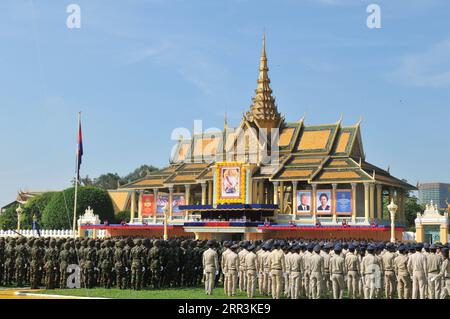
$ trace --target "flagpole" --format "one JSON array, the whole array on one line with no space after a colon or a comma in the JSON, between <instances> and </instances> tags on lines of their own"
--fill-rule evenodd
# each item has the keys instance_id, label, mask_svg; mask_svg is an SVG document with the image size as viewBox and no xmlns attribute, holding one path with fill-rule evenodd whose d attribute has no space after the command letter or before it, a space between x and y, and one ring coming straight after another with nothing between
<instances>
[{"instance_id":1,"label":"flagpole","mask_svg":"<svg viewBox=\"0 0 450 319\"><path fill-rule=\"evenodd\" d=\"M78 153L80 152L79 147L79 140L78 142L79 136L80 122L81 112L78 112L78 116L77 135L77 148L76 165L75 186L74 202L73 219L73 235L75 239L76 237L76 221L77 203L77 199L78 185L79 181L78 179L79 173L78 169L79 165L79 161L80 157Z\"/></svg>"}]
</instances>

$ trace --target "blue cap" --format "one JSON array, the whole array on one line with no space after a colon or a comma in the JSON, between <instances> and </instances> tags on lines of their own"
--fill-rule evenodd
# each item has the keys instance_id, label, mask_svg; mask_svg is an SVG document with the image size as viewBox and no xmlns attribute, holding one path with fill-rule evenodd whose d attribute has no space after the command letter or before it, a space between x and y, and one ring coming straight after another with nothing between
<instances>
[{"instance_id":1,"label":"blue cap","mask_svg":"<svg viewBox=\"0 0 450 319\"><path fill-rule=\"evenodd\" d=\"M321 248L320 249L320 244L319 246L318 244L314 246L313 251L316 252L320 252Z\"/></svg>"},{"instance_id":2,"label":"blue cap","mask_svg":"<svg viewBox=\"0 0 450 319\"><path fill-rule=\"evenodd\" d=\"M337 251L341 251L342 249L341 245L337 244L334 246L334 250Z\"/></svg>"},{"instance_id":3,"label":"blue cap","mask_svg":"<svg viewBox=\"0 0 450 319\"><path fill-rule=\"evenodd\" d=\"M370 244L369 246L368 244L367 251L371 252L369 251L372 251L372 253L375 249L374 245Z\"/></svg>"},{"instance_id":4,"label":"blue cap","mask_svg":"<svg viewBox=\"0 0 450 319\"><path fill-rule=\"evenodd\" d=\"M417 249L421 249L425 246L421 243L417 243L415 246L416 251Z\"/></svg>"}]
</instances>

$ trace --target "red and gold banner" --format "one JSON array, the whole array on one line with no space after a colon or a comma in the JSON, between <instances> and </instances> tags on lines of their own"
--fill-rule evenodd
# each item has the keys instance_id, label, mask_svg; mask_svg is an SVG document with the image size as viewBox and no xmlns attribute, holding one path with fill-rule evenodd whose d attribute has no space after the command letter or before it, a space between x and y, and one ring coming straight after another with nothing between
<instances>
[{"instance_id":1,"label":"red and gold banner","mask_svg":"<svg viewBox=\"0 0 450 319\"><path fill-rule=\"evenodd\" d=\"M147 217L152 216L155 214L156 210L156 208L153 194L143 194L142 196L141 209L142 213L142 217Z\"/></svg>"}]
</instances>

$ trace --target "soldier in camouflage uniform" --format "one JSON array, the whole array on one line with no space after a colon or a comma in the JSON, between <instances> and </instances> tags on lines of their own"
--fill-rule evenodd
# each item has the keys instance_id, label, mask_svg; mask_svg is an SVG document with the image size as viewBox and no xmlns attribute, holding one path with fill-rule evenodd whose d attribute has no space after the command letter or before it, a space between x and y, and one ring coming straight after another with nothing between
<instances>
[{"instance_id":1,"label":"soldier in camouflage uniform","mask_svg":"<svg viewBox=\"0 0 450 319\"><path fill-rule=\"evenodd\" d=\"M41 246L43 241L39 240L35 240L31 252L30 275L30 283L31 289L38 289L40 284L40 281L42 277L43 263L45 252L42 248Z\"/></svg>"},{"instance_id":2,"label":"soldier in camouflage uniform","mask_svg":"<svg viewBox=\"0 0 450 319\"><path fill-rule=\"evenodd\" d=\"M18 287L22 287L26 278L26 273L28 270L28 249L26 245L27 240L24 236L18 240L19 244L16 247L16 286Z\"/></svg>"},{"instance_id":3,"label":"soldier in camouflage uniform","mask_svg":"<svg viewBox=\"0 0 450 319\"><path fill-rule=\"evenodd\" d=\"M111 246L112 242L110 241L106 241L105 246L102 250L100 254L100 264L102 277L101 279L101 283L103 287L108 289L111 288L112 284L112 272L114 257L114 252Z\"/></svg>"},{"instance_id":4,"label":"soldier in camouflage uniform","mask_svg":"<svg viewBox=\"0 0 450 319\"><path fill-rule=\"evenodd\" d=\"M131 285L131 260L130 258L131 250L134 246L134 244L133 240L129 237L128 237L126 242L126 246L124 248L125 258L126 262L125 269L125 275L126 283L125 288L129 288Z\"/></svg>"},{"instance_id":5,"label":"soldier in camouflage uniform","mask_svg":"<svg viewBox=\"0 0 450 319\"><path fill-rule=\"evenodd\" d=\"M45 281L46 290L47 289L54 289L55 287L56 272L57 268L58 257L58 253L56 247L56 243L53 239L50 242L50 247L46 250L44 258Z\"/></svg>"},{"instance_id":6,"label":"soldier in camouflage uniform","mask_svg":"<svg viewBox=\"0 0 450 319\"><path fill-rule=\"evenodd\" d=\"M148 261L151 272L152 285L154 289L158 289L160 288L161 280L161 273L163 269L162 262L162 251L160 247L161 243L159 240L155 240L153 244L153 247L150 249L148 257Z\"/></svg>"},{"instance_id":7,"label":"soldier in camouflage uniform","mask_svg":"<svg viewBox=\"0 0 450 319\"><path fill-rule=\"evenodd\" d=\"M63 249L65 239L58 239L56 242L56 247L55 247L58 254L58 266L56 267L55 274L55 287L59 287L60 283L61 274L59 264L59 255L60 253Z\"/></svg>"},{"instance_id":8,"label":"soldier in camouflage uniform","mask_svg":"<svg viewBox=\"0 0 450 319\"><path fill-rule=\"evenodd\" d=\"M126 286L125 267L127 265L126 254L125 249L124 251L125 243L122 239L120 241L116 243L116 248L114 252L114 266L116 278L116 283L118 288L121 289L125 289Z\"/></svg>"},{"instance_id":9,"label":"soldier in camouflage uniform","mask_svg":"<svg viewBox=\"0 0 450 319\"><path fill-rule=\"evenodd\" d=\"M70 243L66 242L64 245L64 249L59 253L59 268L60 280L59 287L62 288L66 288L67 286L67 280L69 273L68 275L67 269L69 265L73 263L74 258L73 253L73 251L71 251Z\"/></svg>"},{"instance_id":10,"label":"soldier in camouflage uniform","mask_svg":"<svg viewBox=\"0 0 450 319\"><path fill-rule=\"evenodd\" d=\"M14 277L15 264L16 256L15 242L15 238L11 238L6 248L5 253L5 270L4 281L5 285L11 285L13 281Z\"/></svg>"},{"instance_id":11,"label":"soldier in camouflage uniform","mask_svg":"<svg viewBox=\"0 0 450 319\"><path fill-rule=\"evenodd\" d=\"M97 256L97 252L95 248L95 241L91 240L88 243L88 247L83 250L84 264L83 275L85 280L85 284L86 288L90 289L94 287L95 281L95 276Z\"/></svg>"},{"instance_id":12,"label":"soldier in camouflage uniform","mask_svg":"<svg viewBox=\"0 0 450 319\"><path fill-rule=\"evenodd\" d=\"M131 285L134 290L141 290L142 284L142 268L143 268L142 264L143 254L142 241L143 240L140 239L136 240L136 245L132 248L130 253L131 263Z\"/></svg>"},{"instance_id":13,"label":"soldier in camouflage uniform","mask_svg":"<svg viewBox=\"0 0 450 319\"><path fill-rule=\"evenodd\" d=\"M4 270L5 256L5 243L4 238L0 238L0 286L3 285Z\"/></svg>"},{"instance_id":14,"label":"soldier in camouflage uniform","mask_svg":"<svg viewBox=\"0 0 450 319\"><path fill-rule=\"evenodd\" d=\"M143 255L142 261L143 265L143 273L142 286L145 288L149 286L150 282L150 271L148 262L148 258L149 250L151 249L152 245L151 241L147 238L145 238L142 245L143 251L142 253Z\"/></svg>"},{"instance_id":15,"label":"soldier in camouflage uniform","mask_svg":"<svg viewBox=\"0 0 450 319\"><path fill-rule=\"evenodd\" d=\"M176 247L176 242L173 240L167 242L168 246L165 250L165 270L163 276L164 277L163 286L167 287L171 287L175 286L175 284L179 259L178 253Z\"/></svg>"}]
</instances>

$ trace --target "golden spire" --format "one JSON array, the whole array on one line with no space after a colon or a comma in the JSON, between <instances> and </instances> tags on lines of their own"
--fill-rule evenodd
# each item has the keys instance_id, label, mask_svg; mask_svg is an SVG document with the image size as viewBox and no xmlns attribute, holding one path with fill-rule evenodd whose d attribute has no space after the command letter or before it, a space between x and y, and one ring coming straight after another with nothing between
<instances>
[{"instance_id":1,"label":"golden spire","mask_svg":"<svg viewBox=\"0 0 450 319\"><path fill-rule=\"evenodd\" d=\"M280 114L279 114L275 103L275 99L272 95L272 91L270 87L270 80L268 74L268 67L265 44L266 44L265 33L263 35L261 58L260 56L259 76L257 82L257 87L255 91L255 95L252 99L252 104L250 112L247 113L246 117L248 121L256 123L258 127L271 128L279 126L281 118Z\"/></svg>"}]
</instances>

